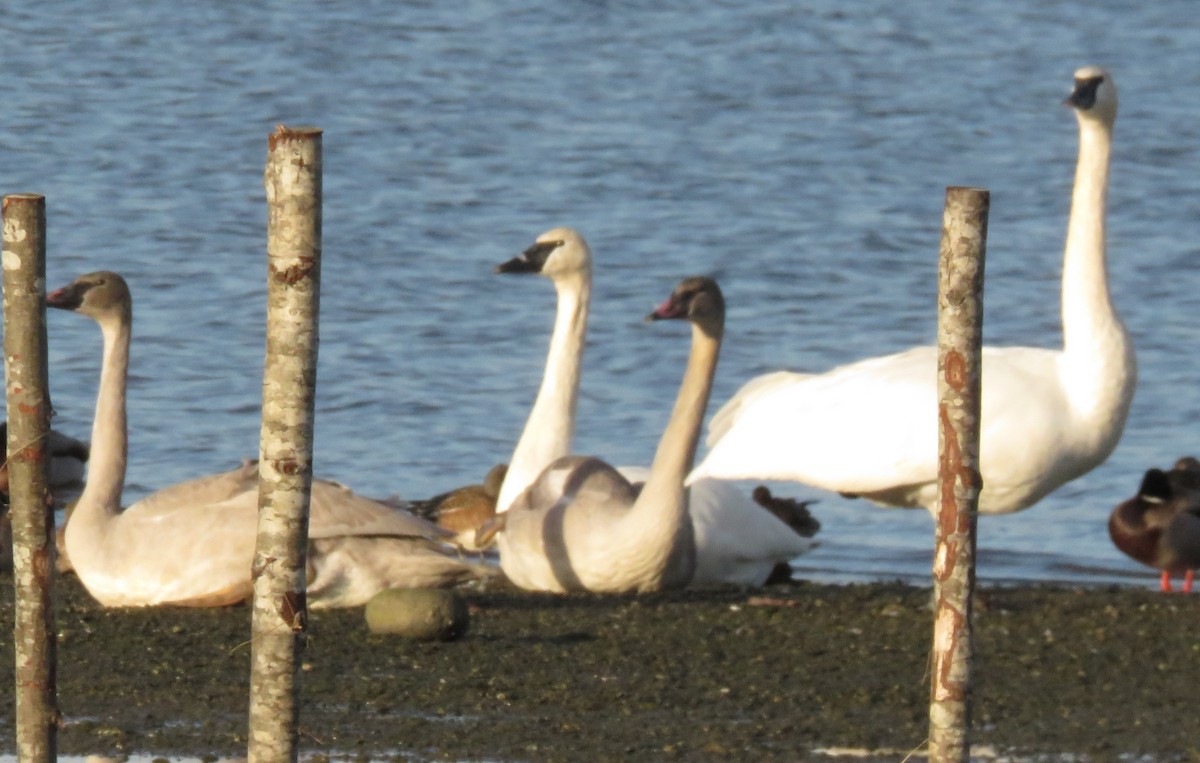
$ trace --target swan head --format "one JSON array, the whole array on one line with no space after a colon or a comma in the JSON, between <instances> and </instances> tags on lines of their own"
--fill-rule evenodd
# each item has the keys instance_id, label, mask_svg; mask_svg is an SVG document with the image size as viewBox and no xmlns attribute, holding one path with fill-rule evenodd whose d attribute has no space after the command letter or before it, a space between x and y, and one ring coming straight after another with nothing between
<instances>
[{"instance_id":1,"label":"swan head","mask_svg":"<svg viewBox=\"0 0 1200 763\"><path fill-rule=\"evenodd\" d=\"M1115 120L1118 107L1117 90L1111 74L1101 67L1087 66L1077 70L1074 75L1074 89L1064 103L1074 108L1080 120L1089 119L1098 120L1110 126Z\"/></svg>"},{"instance_id":2,"label":"swan head","mask_svg":"<svg viewBox=\"0 0 1200 763\"><path fill-rule=\"evenodd\" d=\"M559 227L547 231L538 236L533 244L517 256L497 266L496 273L534 273L543 275L554 280L581 273L590 275L591 267L591 256L589 247L581 234L573 228Z\"/></svg>"},{"instance_id":3,"label":"swan head","mask_svg":"<svg viewBox=\"0 0 1200 763\"><path fill-rule=\"evenodd\" d=\"M48 307L67 310L89 316L102 325L114 321L127 322L131 320L131 295L127 284L120 274L109 271L99 271L79 276L71 284L47 294L46 303Z\"/></svg>"},{"instance_id":4,"label":"swan head","mask_svg":"<svg viewBox=\"0 0 1200 763\"><path fill-rule=\"evenodd\" d=\"M702 276L693 276L684 279L677 285L670 296L656 309L645 317L647 321L678 319L687 319L711 337L719 338L723 331L725 308L722 292L715 280Z\"/></svg>"}]
</instances>

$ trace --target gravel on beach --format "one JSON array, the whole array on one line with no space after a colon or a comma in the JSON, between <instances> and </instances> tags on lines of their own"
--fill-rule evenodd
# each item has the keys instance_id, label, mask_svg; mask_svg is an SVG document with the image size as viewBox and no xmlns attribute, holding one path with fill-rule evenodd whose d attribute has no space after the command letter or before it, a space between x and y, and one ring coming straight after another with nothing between
<instances>
[{"instance_id":1,"label":"gravel on beach","mask_svg":"<svg viewBox=\"0 0 1200 763\"><path fill-rule=\"evenodd\" d=\"M927 734L928 650L932 631L929 589L894 583L823 585L799 582L758 589L723 589L631 597L534 595L502 586L460 592L470 605L470 628L459 640L422 642L368 632L361 609L312 612L299 677L302 758L487 761L829 760L831 749L871 750L863 760L897 761L922 747ZM975 618L973 741L992 760L1198 760L1200 745L1194 721L1200 644L1200 598L1135 588L1023 587L981 588ZM103 610L67 575L57 587L59 753L213 758L245 755L250 608ZM12 687L12 584L6 578L0 604L6 620L3 668ZM7 693L0 749L13 752L13 696Z\"/></svg>"}]
</instances>

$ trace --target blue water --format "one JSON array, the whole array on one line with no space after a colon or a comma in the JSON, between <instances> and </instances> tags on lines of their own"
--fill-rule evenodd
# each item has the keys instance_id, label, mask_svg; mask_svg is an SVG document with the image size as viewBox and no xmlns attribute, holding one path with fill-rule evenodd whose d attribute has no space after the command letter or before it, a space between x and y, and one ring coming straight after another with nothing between
<instances>
[{"instance_id":1,"label":"blue water","mask_svg":"<svg viewBox=\"0 0 1200 763\"><path fill-rule=\"evenodd\" d=\"M571 224L588 236L598 264L576 444L620 463L648 462L667 415L687 348L686 332L639 320L685 274L718 276L731 308L714 401L720 403L753 374L784 367L813 370L934 340L937 250L945 185L979 185L992 190L984 329L989 342L1052 345L1059 343L1058 276L1076 145L1075 120L1061 105L1076 67L1097 62L1112 69L1121 91L1108 225L1112 291L1138 346L1141 382L1124 439L1109 462L1023 513L981 521L982 580L1067 580L1151 584L1155 576L1112 549L1104 525L1111 507L1134 491L1144 469L1196 451L1200 273L1196 269L1197 158L1200 151L1200 35L1187 0L1147 3L987 0L971 3L748 3L324 2L80 4L51 0L6 12L0 22L0 191L47 195L50 287L101 267L125 273L136 295L128 499L178 480L226 468L256 451L264 340L265 210L261 181L267 135L278 122L324 128L324 248L316 470L368 493L419 497L479 478L510 453L540 379L554 303L549 283L491 273L547 227ZM924 512L887 511L792 485L792 494L817 498L824 545L798 563L804 575L823 580L925 579L933 526ZM55 426L76 436L88 433L98 371L99 335L92 322L57 312L49 316Z\"/></svg>"}]
</instances>

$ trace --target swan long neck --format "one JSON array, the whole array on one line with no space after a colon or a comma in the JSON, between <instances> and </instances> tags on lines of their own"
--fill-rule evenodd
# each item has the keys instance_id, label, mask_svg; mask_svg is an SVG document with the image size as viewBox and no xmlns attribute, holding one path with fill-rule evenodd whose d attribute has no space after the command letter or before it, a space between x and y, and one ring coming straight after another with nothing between
<instances>
[{"instance_id":1,"label":"swan long neck","mask_svg":"<svg viewBox=\"0 0 1200 763\"><path fill-rule=\"evenodd\" d=\"M1111 128L1104 124L1080 120L1080 145L1066 241L1063 271L1062 315L1065 350L1070 353L1078 348L1089 353L1096 341L1106 339L1120 324L1109 295L1106 267L1106 204L1111 146Z\"/></svg>"},{"instance_id":2,"label":"swan long neck","mask_svg":"<svg viewBox=\"0 0 1200 763\"><path fill-rule=\"evenodd\" d=\"M557 311L542 383L521 436L510 460L507 474L497 500L497 511L505 511L551 462L571 452L589 308L591 281L590 269L554 281L557 294Z\"/></svg>"},{"instance_id":3,"label":"swan long neck","mask_svg":"<svg viewBox=\"0 0 1200 763\"><path fill-rule=\"evenodd\" d=\"M1093 422L1099 417L1122 423L1127 415L1136 381L1136 362L1132 343L1122 322L1115 310L1109 293L1106 260L1106 208L1111 146L1111 124L1080 118L1080 146L1064 255L1062 295L1064 382L1071 392L1070 399L1077 412ZM1119 426L1096 429L1113 433L1105 450L1111 451L1123 427Z\"/></svg>"},{"instance_id":4,"label":"swan long neck","mask_svg":"<svg viewBox=\"0 0 1200 763\"><path fill-rule=\"evenodd\" d=\"M103 354L86 484L77 507L98 506L106 515L119 513L126 469L127 447L126 389L130 347L131 325L127 320L114 319L100 322L103 339Z\"/></svg>"},{"instance_id":5,"label":"swan long neck","mask_svg":"<svg viewBox=\"0 0 1200 763\"><path fill-rule=\"evenodd\" d=\"M687 366L671 416L658 445L648 479L628 516L647 534L675 534L679 522L686 517L688 510L684 480L693 465L705 412L709 399L718 358L721 339L720 333L712 335L693 324L692 344Z\"/></svg>"}]
</instances>

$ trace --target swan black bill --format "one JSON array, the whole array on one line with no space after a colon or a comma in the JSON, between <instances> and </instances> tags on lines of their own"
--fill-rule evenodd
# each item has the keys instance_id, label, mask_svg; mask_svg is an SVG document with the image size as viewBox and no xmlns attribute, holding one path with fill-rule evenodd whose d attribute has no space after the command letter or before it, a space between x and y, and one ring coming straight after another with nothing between
<instances>
[{"instance_id":1,"label":"swan black bill","mask_svg":"<svg viewBox=\"0 0 1200 763\"><path fill-rule=\"evenodd\" d=\"M1097 89L1104 80L1103 75L1076 79L1073 92L1064 100L1064 104L1086 111L1095 105Z\"/></svg>"},{"instance_id":2,"label":"swan black bill","mask_svg":"<svg viewBox=\"0 0 1200 763\"><path fill-rule=\"evenodd\" d=\"M540 273L552 252L562 245L562 241L536 242L521 253L522 254L498 265L496 269L496 273Z\"/></svg>"},{"instance_id":3,"label":"swan black bill","mask_svg":"<svg viewBox=\"0 0 1200 763\"><path fill-rule=\"evenodd\" d=\"M72 311L77 309L82 305L84 289L77 284L73 284L56 290L47 295L45 304L49 307Z\"/></svg>"}]
</instances>

